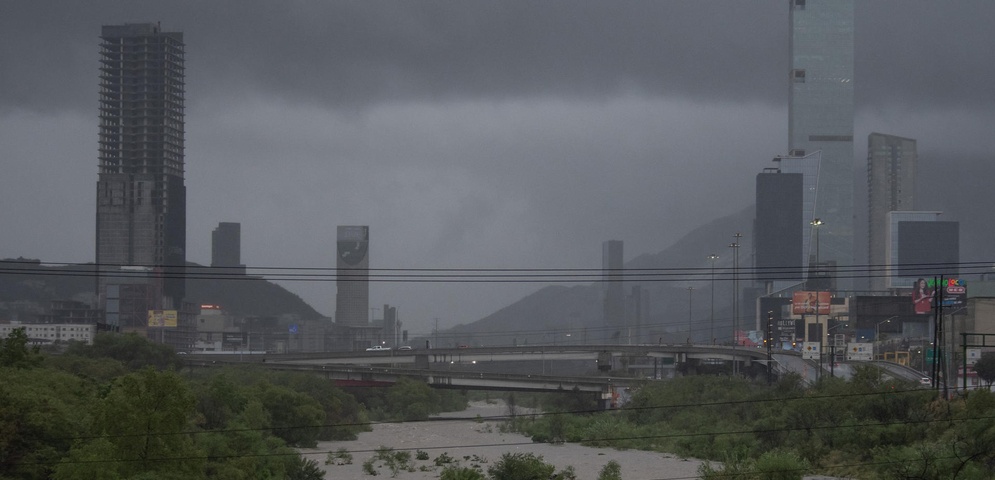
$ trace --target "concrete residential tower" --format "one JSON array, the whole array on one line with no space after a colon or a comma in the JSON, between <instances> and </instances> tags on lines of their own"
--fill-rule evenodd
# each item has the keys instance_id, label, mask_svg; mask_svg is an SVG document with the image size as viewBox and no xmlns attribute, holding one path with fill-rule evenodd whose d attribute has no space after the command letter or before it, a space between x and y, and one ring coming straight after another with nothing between
<instances>
[{"instance_id":1,"label":"concrete residential tower","mask_svg":"<svg viewBox=\"0 0 995 480\"><path fill-rule=\"evenodd\" d=\"M854 255L853 235L854 157L853 151L854 71L854 6L852 0L789 0L790 14L790 41L789 154L794 157L802 157L817 151L821 152L818 187L818 198L814 216L822 221L820 229L820 262L852 266ZM843 286L849 281L842 278Z\"/></svg>"},{"instance_id":2,"label":"concrete residential tower","mask_svg":"<svg viewBox=\"0 0 995 480\"><path fill-rule=\"evenodd\" d=\"M184 46L182 33L163 31L158 24L147 23L102 26L100 52L99 134L99 171L96 196L96 261L99 273L98 292L102 299L111 277L122 266L144 267L148 272L146 297L148 310L178 308L185 294L184 279L186 224L184 169Z\"/></svg>"},{"instance_id":3,"label":"concrete residential tower","mask_svg":"<svg viewBox=\"0 0 995 480\"><path fill-rule=\"evenodd\" d=\"M337 274L336 285L337 289L336 302L335 322L340 325L347 326L368 326L370 309L369 298L369 226L337 226Z\"/></svg>"}]
</instances>

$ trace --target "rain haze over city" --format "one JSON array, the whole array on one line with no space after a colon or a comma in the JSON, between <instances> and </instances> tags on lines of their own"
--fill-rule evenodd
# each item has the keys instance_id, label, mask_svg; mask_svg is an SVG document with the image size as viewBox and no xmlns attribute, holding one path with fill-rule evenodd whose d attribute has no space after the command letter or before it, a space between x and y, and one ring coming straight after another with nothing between
<instances>
[{"instance_id":1,"label":"rain haze over city","mask_svg":"<svg viewBox=\"0 0 995 480\"><path fill-rule=\"evenodd\" d=\"M788 150L789 31L787 2L692 1L632 2L555 1L272 2L242 1L62 1L7 2L0 19L0 149L0 258L35 258L54 263L93 263L98 126L98 47L101 25L159 22L165 31L183 31L185 47L186 260L210 265L212 230L221 222L241 223L242 262L249 267L334 268L337 225L369 225L371 269L600 268L602 241L624 239L626 259L663 250L695 228L748 207L755 201L755 175ZM995 245L988 222L995 141L994 35L995 5L990 2L870 1L855 3L854 154L858 216L868 133L881 132L917 139L919 152L918 209L946 211L944 219L961 221L962 244ZM411 333L473 322L535 291L540 285L517 282L478 284L373 282L369 305L394 304ZM336 310L334 282L283 282L326 317ZM991 258L991 252L962 247L962 257Z\"/></svg>"}]
</instances>

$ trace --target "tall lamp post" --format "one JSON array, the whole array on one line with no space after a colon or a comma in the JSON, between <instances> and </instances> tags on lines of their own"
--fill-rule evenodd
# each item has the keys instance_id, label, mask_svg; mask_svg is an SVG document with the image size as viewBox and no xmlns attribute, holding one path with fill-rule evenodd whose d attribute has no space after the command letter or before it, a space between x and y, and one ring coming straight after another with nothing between
<instances>
[{"instance_id":1,"label":"tall lamp post","mask_svg":"<svg viewBox=\"0 0 995 480\"><path fill-rule=\"evenodd\" d=\"M821 376L824 339L828 332L824 332L821 325L819 316L820 314L820 302L819 293L821 289L817 283L814 283L816 294L815 314L816 322L819 326L819 331L820 335L819 342L819 373ZM819 218L815 218L809 223L814 227L814 232L816 248L814 268L810 268L810 277L815 277L813 270L818 269L820 264L819 255L820 244L819 239L819 227L824 224Z\"/></svg>"},{"instance_id":2,"label":"tall lamp post","mask_svg":"<svg viewBox=\"0 0 995 480\"><path fill-rule=\"evenodd\" d=\"M733 249L733 255L734 259L733 264L733 335L732 342L734 346L737 346L738 319L739 296L738 285L738 248L740 247L739 240L742 236L739 232L734 235L735 241L728 246Z\"/></svg>"},{"instance_id":3,"label":"tall lamp post","mask_svg":"<svg viewBox=\"0 0 995 480\"><path fill-rule=\"evenodd\" d=\"M742 236L739 232L734 234L735 241L728 246L733 249L733 332L732 341L734 349L738 346L738 302L739 298L738 283L738 248L740 247L739 240ZM734 354L732 368L734 376L738 374L738 360Z\"/></svg>"},{"instance_id":4,"label":"tall lamp post","mask_svg":"<svg viewBox=\"0 0 995 480\"><path fill-rule=\"evenodd\" d=\"M689 286L687 288L689 295L689 304L688 328L687 343L689 344L693 343L692 338L692 295L694 287Z\"/></svg>"},{"instance_id":5,"label":"tall lamp post","mask_svg":"<svg viewBox=\"0 0 995 480\"><path fill-rule=\"evenodd\" d=\"M711 285L710 289L711 293L710 310L710 336L709 341L713 344L715 343L714 320L714 309L715 275L715 261L720 257L716 254L712 254L708 257L711 262Z\"/></svg>"}]
</instances>

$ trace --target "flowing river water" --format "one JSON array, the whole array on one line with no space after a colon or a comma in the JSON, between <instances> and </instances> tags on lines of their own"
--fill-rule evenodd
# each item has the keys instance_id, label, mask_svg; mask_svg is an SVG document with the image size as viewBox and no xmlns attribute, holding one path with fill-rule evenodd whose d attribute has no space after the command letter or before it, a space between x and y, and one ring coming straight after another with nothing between
<instances>
[{"instance_id":1,"label":"flowing river water","mask_svg":"<svg viewBox=\"0 0 995 480\"><path fill-rule=\"evenodd\" d=\"M442 469L435 466L434 460L444 453L456 460L463 466L480 465L484 472L505 453L523 452L541 455L546 462L555 465L558 472L571 465L578 480L596 480L603 466L612 460L620 463L622 478L628 480L672 480L697 478L699 461L656 452L587 447L575 444L562 444L534 443L524 435L499 432L499 422L485 419L508 414L505 405L500 402L473 402L468 410L440 415L436 421L373 425L373 431L361 433L356 441L320 442L317 448L300 450L305 457L316 460L326 472L325 479L391 478L392 471L378 461L378 475L374 477L364 472L363 463L375 456L375 450L380 447L411 451L415 471L399 471L395 478L402 480L437 479ZM344 449L352 454L352 462L347 464L325 464L327 454ZM417 449L428 453L429 460L414 460Z\"/></svg>"}]
</instances>

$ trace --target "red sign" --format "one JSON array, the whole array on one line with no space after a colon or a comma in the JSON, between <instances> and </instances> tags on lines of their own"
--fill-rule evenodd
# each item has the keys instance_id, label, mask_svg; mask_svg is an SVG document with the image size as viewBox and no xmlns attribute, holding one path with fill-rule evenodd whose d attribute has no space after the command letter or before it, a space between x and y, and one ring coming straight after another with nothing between
<instances>
[{"instance_id":1,"label":"red sign","mask_svg":"<svg viewBox=\"0 0 995 480\"><path fill-rule=\"evenodd\" d=\"M831 293L827 291L799 291L793 293L792 304L792 314L816 314L827 315L830 313L831 299Z\"/></svg>"}]
</instances>

